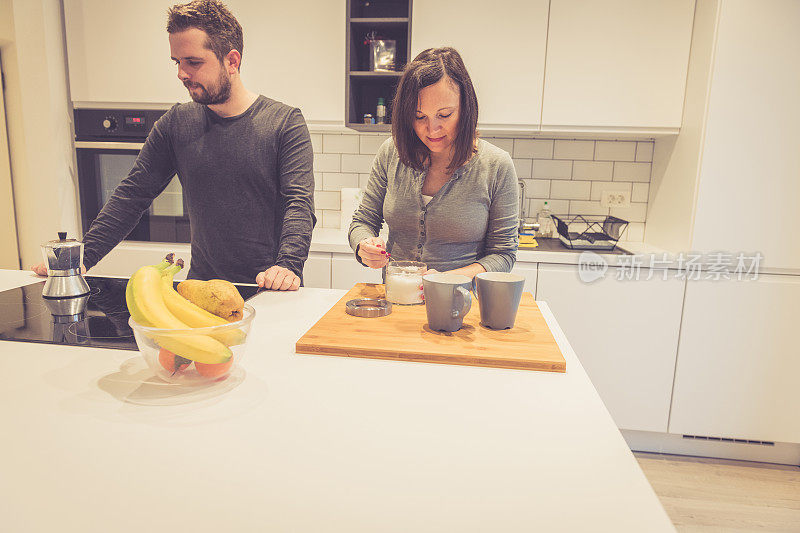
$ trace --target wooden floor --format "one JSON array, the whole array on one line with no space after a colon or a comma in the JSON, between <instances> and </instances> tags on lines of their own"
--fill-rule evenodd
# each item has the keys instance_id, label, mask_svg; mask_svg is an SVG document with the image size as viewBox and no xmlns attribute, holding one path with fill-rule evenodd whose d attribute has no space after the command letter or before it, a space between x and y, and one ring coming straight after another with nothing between
<instances>
[{"instance_id":1,"label":"wooden floor","mask_svg":"<svg viewBox=\"0 0 800 533\"><path fill-rule=\"evenodd\" d=\"M730 532L753 531L800 532L800 467L718 459L702 458L636 452L635 456L674 524L679 532Z\"/></svg>"}]
</instances>

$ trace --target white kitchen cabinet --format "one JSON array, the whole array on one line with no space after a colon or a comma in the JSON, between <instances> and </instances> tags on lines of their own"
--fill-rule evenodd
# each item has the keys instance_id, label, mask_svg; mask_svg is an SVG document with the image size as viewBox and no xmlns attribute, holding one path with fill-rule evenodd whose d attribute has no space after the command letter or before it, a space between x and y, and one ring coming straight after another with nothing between
<instances>
[{"instance_id":1,"label":"white kitchen cabinet","mask_svg":"<svg viewBox=\"0 0 800 533\"><path fill-rule=\"evenodd\" d=\"M479 122L483 125L518 125L539 127L541 108L541 89L543 80L547 30L548 0L514 0L491 4L478 0L446 0L430 1L414 1L411 42L412 58L423 50L431 47L452 46L461 54L476 90L480 108Z\"/></svg>"},{"instance_id":2,"label":"white kitchen cabinet","mask_svg":"<svg viewBox=\"0 0 800 533\"><path fill-rule=\"evenodd\" d=\"M547 52L542 115L542 130L557 126L629 127L634 128L679 128L681 123L695 0L606 0L595 2L580 0L559 0L551 2L547 38Z\"/></svg>"},{"instance_id":3,"label":"white kitchen cabinet","mask_svg":"<svg viewBox=\"0 0 800 533\"><path fill-rule=\"evenodd\" d=\"M362 265L356 261L354 254L345 254L333 253L331 261L331 288L349 290L357 283L382 283L382 270L369 268Z\"/></svg>"},{"instance_id":4,"label":"white kitchen cabinet","mask_svg":"<svg viewBox=\"0 0 800 533\"><path fill-rule=\"evenodd\" d=\"M669 429L672 433L781 442L800 443L800 362L797 345L797 322L800 315L800 276L762 275L756 280L734 281L696 281L688 283L683 314Z\"/></svg>"},{"instance_id":5,"label":"white kitchen cabinet","mask_svg":"<svg viewBox=\"0 0 800 533\"><path fill-rule=\"evenodd\" d=\"M302 2L286 2L275 0L231 0L226 3L243 27L244 45L241 73L246 88L302 109L307 121L341 121L344 114L344 87L342 69L345 45L344 25L330 22L345 19L345 1L313 0ZM71 96L73 101L83 104L102 103L167 104L189 100L187 92L177 78L176 68L170 58L168 36L165 30L167 10L175 0L151 0L135 2L110 2L106 0L64 0L64 7ZM302 31L298 32L298 21L302 21Z\"/></svg>"},{"instance_id":6,"label":"white kitchen cabinet","mask_svg":"<svg viewBox=\"0 0 800 533\"><path fill-rule=\"evenodd\" d=\"M685 281L676 280L673 273L664 281L659 271L648 281L648 268L641 271L639 280L618 280L619 267L610 267L602 278L589 284L579 279L577 265L538 264L537 299L548 304L609 411L619 428L658 432L667 431L672 386Z\"/></svg>"},{"instance_id":7,"label":"white kitchen cabinet","mask_svg":"<svg viewBox=\"0 0 800 533\"><path fill-rule=\"evenodd\" d=\"M524 292L528 292L536 298L537 272L538 270L537 263L528 263L516 262L511 272L525 277Z\"/></svg>"},{"instance_id":8,"label":"white kitchen cabinet","mask_svg":"<svg viewBox=\"0 0 800 533\"><path fill-rule=\"evenodd\" d=\"M304 265L303 274L303 281L304 287L323 288L331 288L331 254L324 252L310 252Z\"/></svg>"},{"instance_id":9,"label":"white kitchen cabinet","mask_svg":"<svg viewBox=\"0 0 800 533\"><path fill-rule=\"evenodd\" d=\"M800 2L789 0L773 0L758 2L732 0L721 3L713 69L699 179L692 249L706 251L761 252L764 258L761 267L799 270L800 266L800 239L797 234L800 223L800 211L796 208L800 195L800 100L800 71L798 67Z\"/></svg>"}]
</instances>

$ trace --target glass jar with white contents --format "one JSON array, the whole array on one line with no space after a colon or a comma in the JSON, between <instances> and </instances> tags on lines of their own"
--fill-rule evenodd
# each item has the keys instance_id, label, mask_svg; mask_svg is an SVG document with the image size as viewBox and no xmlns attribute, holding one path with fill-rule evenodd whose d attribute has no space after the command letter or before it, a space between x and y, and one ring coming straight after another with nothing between
<instances>
[{"instance_id":1,"label":"glass jar with white contents","mask_svg":"<svg viewBox=\"0 0 800 533\"><path fill-rule=\"evenodd\" d=\"M385 284L387 300L393 304L402 305L417 305L424 303L422 288L422 277L427 269L427 265L425 263L413 261L390 261L386 268Z\"/></svg>"}]
</instances>

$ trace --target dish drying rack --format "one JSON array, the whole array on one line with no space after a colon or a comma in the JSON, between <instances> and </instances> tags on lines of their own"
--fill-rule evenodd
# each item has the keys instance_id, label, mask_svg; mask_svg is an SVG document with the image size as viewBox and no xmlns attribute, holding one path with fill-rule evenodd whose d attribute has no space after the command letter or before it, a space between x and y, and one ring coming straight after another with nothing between
<instances>
[{"instance_id":1,"label":"dish drying rack","mask_svg":"<svg viewBox=\"0 0 800 533\"><path fill-rule=\"evenodd\" d=\"M573 249L596 250L613 250L627 227L629 222L613 216L595 215L551 215L556 227L561 242L568 248Z\"/></svg>"}]
</instances>

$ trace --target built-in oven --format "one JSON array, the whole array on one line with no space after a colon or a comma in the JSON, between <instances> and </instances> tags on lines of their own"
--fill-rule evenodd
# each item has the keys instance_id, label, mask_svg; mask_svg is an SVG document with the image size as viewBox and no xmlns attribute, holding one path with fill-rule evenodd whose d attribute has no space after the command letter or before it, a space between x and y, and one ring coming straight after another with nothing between
<instances>
[{"instance_id":1,"label":"built-in oven","mask_svg":"<svg viewBox=\"0 0 800 533\"><path fill-rule=\"evenodd\" d=\"M154 123L166 111L162 110L119 109L75 109L76 153L82 229L85 234L100 211L119 183L127 177L144 142ZM184 208L186 204L179 180L176 175L163 192L155 199L126 240L164 242L190 242L190 231L189 220Z\"/></svg>"}]
</instances>

